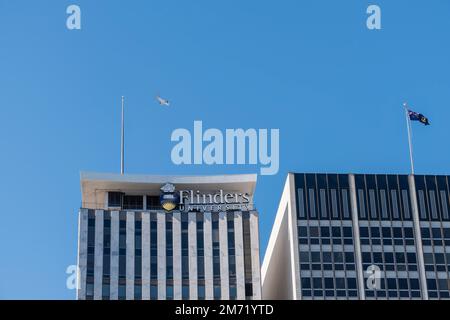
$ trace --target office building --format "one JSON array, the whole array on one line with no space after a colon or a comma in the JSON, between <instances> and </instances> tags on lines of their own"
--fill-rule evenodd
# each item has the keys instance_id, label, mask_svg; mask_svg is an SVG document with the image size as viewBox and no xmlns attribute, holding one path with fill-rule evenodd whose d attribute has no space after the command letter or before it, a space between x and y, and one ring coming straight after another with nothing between
<instances>
[{"instance_id":1,"label":"office building","mask_svg":"<svg viewBox=\"0 0 450 320\"><path fill-rule=\"evenodd\" d=\"M449 189L450 177L429 175L351 174L314 174L290 173L287 178L261 270L263 299L450 299L450 246Z\"/></svg>"},{"instance_id":2,"label":"office building","mask_svg":"<svg viewBox=\"0 0 450 320\"><path fill-rule=\"evenodd\" d=\"M79 283L77 299L145 300L168 299L261 299L258 221L258 214L253 203L257 175L189 176L158 176L81 173L82 204L79 213L79 228L78 251Z\"/></svg>"}]
</instances>

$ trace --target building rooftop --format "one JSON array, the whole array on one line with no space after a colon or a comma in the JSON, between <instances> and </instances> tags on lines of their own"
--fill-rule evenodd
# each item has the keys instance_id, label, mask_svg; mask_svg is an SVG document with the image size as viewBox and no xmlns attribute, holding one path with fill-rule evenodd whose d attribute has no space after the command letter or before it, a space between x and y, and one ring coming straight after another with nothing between
<instances>
[{"instance_id":1,"label":"building rooftop","mask_svg":"<svg viewBox=\"0 0 450 320\"><path fill-rule=\"evenodd\" d=\"M229 192L234 192L247 193L253 197L256 184L257 174L241 174L219 175L203 176L199 175L195 176L147 175L109 173L81 172L80 177L82 200L82 207L101 208L105 202L105 193L109 191L123 192L129 194L134 194L159 195L161 187L166 183L170 183L174 184L177 190L192 189L203 191L214 191L223 190Z\"/></svg>"}]
</instances>

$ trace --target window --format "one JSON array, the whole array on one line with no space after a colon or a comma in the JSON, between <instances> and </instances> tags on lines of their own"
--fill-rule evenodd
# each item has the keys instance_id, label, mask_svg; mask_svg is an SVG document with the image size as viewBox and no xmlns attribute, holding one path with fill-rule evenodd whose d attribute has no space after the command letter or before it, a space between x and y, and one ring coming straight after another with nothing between
<instances>
[{"instance_id":1,"label":"window","mask_svg":"<svg viewBox=\"0 0 450 320\"><path fill-rule=\"evenodd\" d=\"M198 285L198 299L201 300L205 300L205 286L203 285Z\"/></svg>"},{"instance_id":2,"label":"window","mask_svg":"<svg viewBox=\"0 0 450 320\"><path fill-rule=\"evenodd\" d=\"M122 197L123 193L119 192L108 192L108 207L121 207L122 205Z\"/></svg>"},{"instance_id":3,"label":"window","mask_svg":"<svg viewBox=\"0 0 450 320\"><path fill-rule=\"evenodd\" d=\"M183 285L182 288L182 299L184 300L188 300L189 298L189 285Z\"/></svg>"},{"instance_id":4,"label":"window","mask_svg":"<svg viewBox=\"0 0 450 320\"><path fill-rule=\"evenodd\" d=\"M158 298L158 287L155 285L151 285L150 290L150 296L151 300L157 300Z\"/></svg>"},{"instance_id":5,"label":"window","mask_svg":"<svg viewBox=\"0 0 450 320\"><path fill-rule=\"evenodd\" d=\"M173 300L174 297L173 292L173 286L171 285L166 285L166 299L169 300Z\"/></svg>"},{"instance_id":6,"label":"window","mask_svg":"<svg viewBox=\"0 0 450 320\"><path fill-rule=\"evenodd\" d=\"M147 210L153 210L160 209L161 205L160 204L160 197L158 196L147 196L146 198L147 202L146 204Z\"/></svg>"},{"instance_id":7,"label":"window","mask_svg":"<svg viewBox=\"0 0 450 320\"><path fill-rule=\"evenodd\" d=\"M93 296L94 294L94 284L88 283L86 286L86 295L89 296Z\"/></svg>"},{"instance_id":8,"label":"window","mask_svg":"<svg viewBox=\"0 0 450 320\"><path fill-rule=\"evenodd\" d=\"M142 196L127 195L123 196L123 209L126 210L143 210L143 196Z\"/></svg>"},{"instance_id":9,"label":"window","mask_svg":"<svg viewBox=\"0 0 450 320\"><path fill-rule=\"evenodd\" d=\"M310 227L310 237L319 237L319 227Z\"/></svg>"},{"instance_id":10,"label":"window","mask_svg":"<svg viewBox=\"0 0 450 320\"><path fill-rule=\"evenodd\" d=\"M105 300L109 300L110 296L110 289L109 284L103 284L102 287L102 299Z\"/></svg>"},{"instance_id":11,"label":"window","mask_svg":"<svg viewBox=\"0 0 450 320\"><path fill-rule=\"evenodd\" d=\"M134 299L137 300L142 300L142 286L140 285L135 285L134 290Z\"/></svg>"},{"instance_id":12,"label":"window","mask_svg":"<svg viewBox=\"0 0 450 320\"><path fill-rule=\"evenodd\" d=\"M118 296L119 300L125 300L126 298L126 285L122 284L120 286L119 284Z\"/></svg>"},{"instance_id":13,"label":"window","mask_svg":"<svg viewBox=\"0 0 450 320\"><path fill-rule=\"evenodd\" d=\"M309 278L302 278L301 280L301 284L302 288L306 289L310 289L311 287L311 279Z\"/></svg>"},{"instance_id":14,"label":"window","mask_svg":"<svg viewBox=\"0 0 450 320\"><path fill-rule=\"evenodd\" d=\"M217 300L221 298L221 290L220 285L214 285L213 293L214 295L214 299ZM247 285L246 286L247 288Z\"/></svg>"},{"instance_id":15,"label":"window","mask_svg":"<svg viewBox=\"0 0 450 320\"><path fill-rule=\"evenodd\" d=\"M305 212L304 201L304 195L303 190L304 189L300 188L298 190L298 196L299 202L298 204L299 208L299 212L298 214L300 219L302 219L306 218Z\"/></svg>"}]
</instances>

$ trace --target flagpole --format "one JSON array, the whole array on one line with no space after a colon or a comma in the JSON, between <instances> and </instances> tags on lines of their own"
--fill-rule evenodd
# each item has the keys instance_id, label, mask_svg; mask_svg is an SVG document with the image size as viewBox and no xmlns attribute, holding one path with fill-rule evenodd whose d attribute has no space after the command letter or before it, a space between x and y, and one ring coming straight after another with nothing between
<instances>
[{"instance_id":1,"label":"flagpole","mask_svg":"<svg viewBox=\"0 0 450 320\"><path fill-rule=\"evenodd\" d=\"M412 142L411 125L411 121L409 117L408 112L407 103L404 103L403 106L404 106L406 119L408 135L409 151L411 168L411 172L414 176L414 168L413 153Z\"/></svg>"},{"instance_id":2,"label":"flagpole","mask_svg":"<svg viewBox=\"0 0 450 320\"><path fill-rule=\"evenodd\" d=\"M122 96L122 100L121 119L121 175L125 174L124 173L124 96Z\"/></svg>"}]
</instances>

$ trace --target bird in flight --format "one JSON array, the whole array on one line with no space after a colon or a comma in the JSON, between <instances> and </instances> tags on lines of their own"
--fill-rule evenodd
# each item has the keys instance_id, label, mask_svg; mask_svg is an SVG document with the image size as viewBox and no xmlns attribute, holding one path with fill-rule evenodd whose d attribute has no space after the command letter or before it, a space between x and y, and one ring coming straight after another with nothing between
<instances>
[{"instance_id":1,"label":"bird in flight","mask_svg":"<svg viewBox=\"0 0 450 320\"><path fill-rule=\"evenodd\" d=\"M157 96L156 97L156 98L160 105L166 106L170 106L170 104L168 100L161 98L163 97Z\"/></svg>"}]
</instances>

